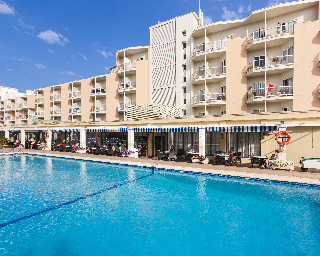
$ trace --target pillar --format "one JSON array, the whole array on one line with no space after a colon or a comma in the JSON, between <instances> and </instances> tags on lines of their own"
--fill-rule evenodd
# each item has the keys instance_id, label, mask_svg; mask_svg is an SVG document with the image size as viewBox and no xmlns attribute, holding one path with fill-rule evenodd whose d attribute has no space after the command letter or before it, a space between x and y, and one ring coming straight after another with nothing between
<instances>
[{"instance_id":1,"label":"pillar","mask_svg":"<svg viewBox=\"0 0 320 256\"><path fill-rule=\"evenodd\" d=\"M84 128L80 128L80 147L85 148L86 148L86 129Z\"/></svg>"},{"instance_id":2,"label":"pillar","mask_svg":"<svg viewBox=\"0 0 320 256\"><path fill-rule=\"evenodd\" d=\"M280 145L279 143L279 152L280 150L279 156L279 160L287 161L286 160L286 145ZM279 132L284 131L286 131L286 127L285 126L281 127L280 125L279 130Z\"/></svg>"},{"instance_id":3,"label":"pillar","mask_svg":"<svg viewBox=\"0 0 320 256\"><path fill-rule=\"evenodd\" d=\"M200 127L199 130L199 155L205 156L205 144L206 144L205 140L206 136L205 137L206 133L205 127Z\"/></svg>"},{"instance_id":4,"label":"pillar","mask_svg":"<svg viewBox=\"0 0 320 256\"><path fill-rule=\"evenodd\" d=\"M9 130L5 130L5 138L9 139Z\"/></svg>"},{"instance_id":5,"label":"pillar","mask_svg":"<svg viewBox=\"0 0 320 256\"><path fill-rule=\"evenodd\" d=\"M48 134L46 140L46 146L47 144L46 150L51 150L52 144L52 134L53 136L52 130L48 130L47 133Z\"/></svg>"},{"instance_id":6,"label":"pillar","mask_svg":"<svg viewBox=\"0 0 320 256\"><path fill-rule=\"evenodd\" d=\"M25 145L26 137L26 133L24 129L21 129L20 131L21 139L20 137L21 143L21 144Z\"/></svg>"},{"instance_id":7,"label":"pillar","mask_svg":"<svg viewBox=\"0 0 320 256\"><path fill-rule=\"evenodd\" d=\"M134 149L134 129L130 127L129 129L128 127L128 150L133 151Z\"/></svg>"}]
</instances>

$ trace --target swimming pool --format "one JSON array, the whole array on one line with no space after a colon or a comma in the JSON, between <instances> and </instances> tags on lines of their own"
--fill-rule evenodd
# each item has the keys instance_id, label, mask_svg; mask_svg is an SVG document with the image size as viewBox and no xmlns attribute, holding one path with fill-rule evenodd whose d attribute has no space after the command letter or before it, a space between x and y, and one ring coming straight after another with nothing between
<instances>
[{"instance_id":1,"label":"swimming pool","mask_svg":"<svg viewBox=\"0 0 320 256\"><path fill-rule=\"evenodd\" d=\"M0 255L7 255L320 255L320 189L289 185L245 180L176 173L152 169L54 158L30 156L0 157Z\"/></svg>"}]
</instances>

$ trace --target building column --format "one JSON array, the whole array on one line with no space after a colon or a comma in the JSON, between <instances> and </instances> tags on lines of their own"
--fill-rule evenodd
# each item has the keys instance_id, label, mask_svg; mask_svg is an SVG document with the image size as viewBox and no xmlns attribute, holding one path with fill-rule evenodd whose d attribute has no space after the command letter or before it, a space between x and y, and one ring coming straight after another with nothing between
<instances>
[{"instance_id":1,"label":"building column","mask_svg":"<svg viewBox=\"0 0 320 256\"><path fill-rule=\"evenodd\" d=\"M206 144L205 140L206 136L205 137L206 133L205 127L200 127L199 130L199 155L205 156L205 144Z\"/></svg>"},{"instance_id":2,"label":"building column","mask_svg":"<svg viewBox=\"0 0 320 256\"><path fill-rule=\"evenodd\" d=\"M86 129L84 128L80 128L80 147L85 148L86 148Z\"/></svg>"},{"instance_id":3,"label":"building column","mask_svg":"<svg viewBox=\"0 0 320 256\"><path fill-rule=\"evenodd\" d=\"M47 145L46 150L51 150L52 144L52 134L53 136L52 130L48 130L47 133L48 131L48 135L46 139L46 147Z\"/></svg>"},{"instance_id":4,"label":"building column","mask_svg":"<svg viewBox=\"0 0 320 256\"><path fill-rule=\"evenodd\" d=\"M128 150L133 151L134 149L134 129L130 127L129 129L128 127Z\"/></svg>"},{"instance_id":5,"label":"building column","mask_svg":"<svg viewBox=\"0 0 320 256\"><path fill-rule=\"evenodd\" d=\"M5 138L9 139L9 130L5 130Z\"/></svg>"},{"instance_id":6,"label":"building column","mask_svg":"<svg viewBox=\"0 0 320 256\"><path fill-rule=\"evenodd\" d=\"M26 135L26 133L24 129L20 129L20 134L21 136L20 141L21 139L21 144L25 145Z\"/></svg>"},{"instance_id":7,"label":"building column","mask_svg":"<svg viewBox=\"0 0 320 256\"><path fill-rule=\"evenodd\" d=\"M286 145L280 145L279 143L279 152L280 150L279 156L279 160L287 161L286 160ZM286 131L286 127L284 126L280 127L282 126L279 127L279 132L284 131Z\"/></svg>"}]
</instances>

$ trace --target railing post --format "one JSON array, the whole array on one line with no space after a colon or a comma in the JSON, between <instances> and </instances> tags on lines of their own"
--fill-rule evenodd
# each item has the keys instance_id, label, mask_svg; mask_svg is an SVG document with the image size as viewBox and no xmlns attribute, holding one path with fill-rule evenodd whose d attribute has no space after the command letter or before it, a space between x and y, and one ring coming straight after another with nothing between
<instances>
[{"instance_id":1,"label":"railing post","mask_svg":"<svg viewBox=\"0 0 320 256\"><path fill-rule=\"evenodd\" d=\"M199 155L205 156L205 143L206 145L205 136L205 131L206 133L205 127L199 127Z\"/></svg>"},{"instance_id":2,"label":"railing post","mask_svg":"<svg viewBox=\"0 0 320 256\"><path fill-rule=\"evenodd\" d=\"M129 151L133 151L134 149L134 130L131 126L129 129L128 127L128 149Z\"/></svg>"},{"instance_id":3,"label":"railing post","mask_svg":"<svg viewBox=\"0 0 320 256\"><path fill-rule=\"evenodd\" d=\"M85 128L80 128L80 147L85 148L86 148L86 132Z\"/></svg>"}]
</instances>

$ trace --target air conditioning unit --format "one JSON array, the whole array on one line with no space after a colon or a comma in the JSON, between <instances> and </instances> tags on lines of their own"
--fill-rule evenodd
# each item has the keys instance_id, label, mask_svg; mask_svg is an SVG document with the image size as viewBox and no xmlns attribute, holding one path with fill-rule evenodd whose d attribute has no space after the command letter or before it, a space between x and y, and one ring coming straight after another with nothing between
<instances>
[{"instance_id":1,"label":"air conditioning unit","mask_svg":"<svg viewBox=\"0 0 320 256\"><path fill-rule=\"evenodd\" d=\"M283 110L282 111L286 112L291 111L291 107L285 107L281 109Z\"/></svg>"},{"instance_id":2,"label":"air conditioning unit","mask_svg":"<svg viewBox=\"0 0 320 256\"><path fill-rule=\"evenodd\" d=\"M205 112L199 112L199 116L205 116Z\"/></svg>"},{"instance_id":3,"label":"air conditioning unit","mask_svg":"<svg viewBox=\"0 0 320 256\"><path fill-rule=\"evenodd\" d=\"M265 112L264 109L255 109L257 110L253 110L252 113L261 113Z\"/></svg>"},{"instance_id":4,"label":"air conditioning unit","mask_svg":"<svg viewBox=\"0 0 320 256\"><path fill-rule=\"evenodd\" d=\"M222 110L220 114L222 115L225 115L226 113L225 109L223 112Z\"/></svg>"}]
</instances>

